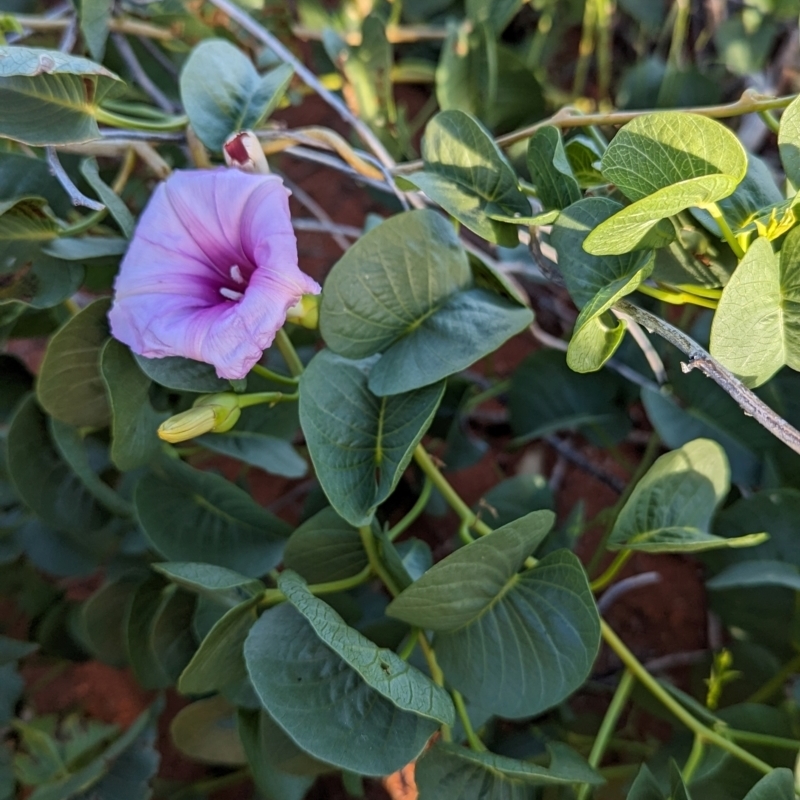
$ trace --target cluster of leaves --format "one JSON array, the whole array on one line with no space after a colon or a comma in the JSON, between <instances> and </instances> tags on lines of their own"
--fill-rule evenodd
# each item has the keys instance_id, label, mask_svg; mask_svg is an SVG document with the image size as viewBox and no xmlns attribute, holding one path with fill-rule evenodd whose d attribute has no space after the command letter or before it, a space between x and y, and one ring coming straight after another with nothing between
<instances>
[{"instance_id":1,"label":"cluster of leaves","mask_svg":"<svg viewBox=\"0 0 800 800\"><path fill-rule=\"evenodd\" d=\"M603 35L609 3L535 3L533 33L514 46L513 30L531 10L516 2L412 3L360 15L347 3L337 14L303 3L301 23L319 37L350 105L395 158L411 153L415 125L395 103L393 84L415 74L433 78L439 111L425 126L420 161L398 167L391 189L424 205L369 222L325 279L318 336L287 326L292 338L243 381L221 381L209 365L178 358L146 360L110 337L106 320L113 277L157 173L219 161L225 137L243 128L259 128L276 108L302 99L293 68L262 52L256 66L212 17L165 0L120 17L111 3L82 0L79 21L89 58L21 44L0 48L0 338L48 341L35 379L15 356L1 355L0 584L30 615L32 643L0 638L0 799L25 790L36 800L149 798L158 764L154 743L158 703L126 731L83 719L17 716L24 688L17 665L22 658L93 659L130 668L143 688L176 690L191 700L171 723L172 740L189 758L237 769L246 765L261 797L301 800L318 775L341 772L355 793L361 776L386 776L413 760L421 799L581 797L604 783L630 800L701 797L758 800L796 796L791 768L797 751L798 701L780 690L796 669L800 551L795 541L800 498L798 455L740 411L734 398L697 373L682 375L678 351L654 339L643 357L614 308L625 295L663 313L657 302L684 305L683 327L789 423L797 423L800 265L795 186L800 184L800 103L743 98L740 112L784 108L777 131L785 190L728 127L704 116L676 111L640 114L622 127L541 125L517 136L527 149L505 154L494 134L544 117L547 100L563 91L544 68L559 26L598 36L598 84L603 90ZM583 748L587 720L568 714L568 700L590 681L603 634L630 670L642 666L603 626L594 597L636 551L703 554L713 606L729 632L736 675L718 658L705 702L652 679L675 735L618 781L598 769L610 734ZM628 435L640 400L652 429L650 455L616 507L604 544L617 554L610 570L594 582L573 551L588 522L579 508L556 526L554 498L541 475L503 479L482 501L496 513L480 517L457 496L422 442L434 443L450 470L476 463L487 448L467 426L481 388L507 405L513 447L569 431L613 452ZM156 427L207 393L285 392L291 384L300 401L245 407L234 429L174 449L159 442ZM481 361L531 326L538 301L565 292L580 311L564 349L535 351L504 384L477 374ZM761 1L730 17L713 35L733 74L759 67L797 4ZM250 469L292 480L314 476L299 525L293 526L261 506L246 489ZM663 105L701 84L698 69L654 58L636 66ZM441 515L448 504L459 518L440 561L410 526L423 510ZM435 56L420 42L396 58L389 40L420 17L438 28ZM664 20L653 8L620 1L623 18L651 42ZM166 31L163 47L129 38L107 42L112 20ZM99 576L102 584L78 603L51 579ZM401 483L419 496L407 516L391 525ZM737 25L749 32L750 62L737 57ZM343 139L336 146L351 166L367 163ZM530 293L510 277L503 261L514 261ZM234 481L206 466L239 467ZM90 214L73 208L75 197L99 207ZM0 20L11 38L25 25ZM677 726L689 719L696 747ZM129 149L132 131L151 143ZM628 74L619 95L643 78ZM632 702L660 715L645 696Z\"/></svg>"}]
</instances>

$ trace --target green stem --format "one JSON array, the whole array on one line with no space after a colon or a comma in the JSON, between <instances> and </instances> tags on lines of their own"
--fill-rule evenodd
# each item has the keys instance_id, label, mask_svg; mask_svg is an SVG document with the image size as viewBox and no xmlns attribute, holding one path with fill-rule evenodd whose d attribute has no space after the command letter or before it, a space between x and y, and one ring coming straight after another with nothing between
<instances>
[{"instance_id":1,"label":"green stem","mask_svg":"<svg viewBox=\"0 0 800 800\"><path fill-rule=\"evenodd\" d=\"M71 225L66 226L58 231L58 237L70 237L79 235L89 230L93 227L98 224L108 215L108 208L103 208L85 216Z\"/></svg>"},{"instance_id":2,"label":"green stem","mask_svg":"<svg viewBox=\"0 0 800 800\"><path fill-rule=\"evenodd\" d=\"M491 400L507 391L511 385L511 380L500 380L485 390L467 399L464 404L461 410L461 414L467 415L473 410L488 400Z\"/></svg>"},{"instance_id":3,"label":"green stem","mask_svg":"<svg viewBox=\"0 0 800 800\"><path fill-rule=\"evenodd\" d=\"M367 525L359 527L359 532L371 569L381 580L392 595L396 596L400 593L399 589L383 563L377 550L375 539L371 527Z\"/></svg>"},{"instance_id":4,"label":"green stem","mask_svg":"<svg viewBox=\"0 0 800 800\"><path fill-rule=\"evenodd\" d=\"M597 7L597 29L598 33L597 56L598 82L598 93L600 99L609 99L612 74L612 23L615 6L614 0L598 0Z\"/></svg>"},{"instance_id":5,"label":"green stem","mask_svg":"<svg viewBox=\"0 0 800 800\"><path fill-rule=\"evenodd\" d=\"M800 654L797 654L785 664L781 668L778 672L749 697L745 702L750 703L764 703L773 697L783 686L790 675L800 670Z\"/></svg>"},{"instance_id":6,"label":"green stem","mask_svg":"<svg viewBox=\"0 0 800 800\"><path fill-rule=\"evenodd\" d=\"M623 673L622 677L604 717L588 758L588 763L594 768L599 767L622 712L629 698L635 683L635 678L632 672L626 669ZM578 792L577 800L587 800L591 794L591 785L583 784Z\"/></svg>"},{"instance_id":7,"label":"green stem","mask_svg":"<svg viewBox=\"0 0 800 800\"><path fill-rule=\"evenodd\" d=\"M358 587L367 581L373 575L372 567L368 565L355 575L344 579L316 584L312 584L307 587L310 592L316 596L341 592ZM285 601L285 596L280 589L265 589L258 606L264 609Z\"/></svg>"},{"instance_id":8,"label":"green stem","mask_svg":"<svg viewBox=\"0 0 800 800\"><path fill-rule=\"evenodd\" d=\"M652 433L647 443L643 456L625 489L611 510L609 522L603 535L587 565L586 570L588 574L594 573L601 561L615 524L617 516L630 497L636 485L650 467L657 456L660 441L657 433Z\"/></svg>"},{"instance_id":9,"label":"green stem","mask_svg":"<svg viewBox=\"0 0 800 800\"><path fill-rule=\"evenodd\" d=\"M737 240L734 234L717 203L710 203L704 207L711 215L719 227L722 234L736 256L740 260L744 255L744 251Z\"/></svg>"},{"instance_id":10,"label":"green stem","mask_svg":"<svg viewBox=\"0 0 800 800\"><path fill-rule=\"evenodd\" d=\"M412 507L404 517L394 526L389 530L388 535L389 540L393 541L403 533L420 516L427 504L431 494L433 486L432 480L426 475L423 485L421 493Z\"/></svg>"},{"instance_id":11,"label":"green stem","mask_svg":"<svg viewBox=\"0 0 800 800\"><path fill-rule=\"evenodd\" d=\"M677 292L664 288L653 287L646 284L640 284L636 289L644 294L673 305L684 305L688 304L700 306L706 308L716 309L718 304L717 301L699 296L686 292Z\"/></svg>"},{"instance_id":12,"label":"green stem","mask_svg":"<svg viewBox=\"0 0 800 800\"><path fill-rule=\"evenodd\" d=\"M463 697L457 690L452 690L451 695L458 715L464 729L465 734L471 749L480 752L488 750L480 738L473 729L466 707Z\"/></svg>"},{"instance_id":13,"label":"green stem","mask_svg":"<svg viewBox=\"0 0 800 800\"><path fill-rule=\"evenodd\" d=\"M418 636L418 641L424 656L433 681L439 686L444 688L445 684L444 674L438 664L433 647L430 645L424 632L420 630ZM449 725L442 725L442 739L446 742L452 741L452 733Z\"/></svg>"},{"instance_id":14,"label":"green stem","mask_svg":"<svg viewBox=\"0 0 800 800\"><path fill-rule=\"evenodd\" d=\"M265 404L269 404L273 405L280 402L290 402L298 400L299 396L298 391L290 394L279 392L260 392L256 393L245 394L237 396L238 404L240 408L244 408L256 405Z\"/></svg>"},{"instance_id":15,"label":"green stem","mask_svg":"<svg viewBox=\"0 0 800 800\"><path fill-rule=\"evenodd\" d=\"M633 555L633 550L621 550L616 556L608 568L598 578L591 582L590 587L594 593L601 591L611 584Z\"/></svg>"},{"instance_id":16,"label":"green stem","mask_svg":"<svg viewBox=\"0 0 800 800\"><path fill-rule=\"evenodd\" d=\"M183 788L170 796L169 800L187 800L201 796L206 796L230 787L236 786L251 778L251 772L249 768L244 768L223 776L199 781Z\"/></svg>"},{"instance_id":17,"label":"green stem","mask_svg":"<svg viewBox=\"0 0 800 800\"><path fill-rule=\"evenodd\" d=\"M703 738L700 734L695 734L691 751L682 771L682 776L684 783L688 785L691 781L703 757L705 749L705 743Z\"/></svg>"},{"instance_id":18,"label":"green stem","mask_svg":"<svg viewBox=\"0 0 800 800\"><path fill-rule=\"evenodd\" d=\"M771 766L739 746L734 742L722 736L699 721L665 690L637 659L605 621L600 619L602 637L637 680L683 724L693 733L702 737L705 742L717 746L763 774L767 774L773 770Z\"/></svg>"},{"instance_id":19,"label":"green stem","mask_svg":"<svg viewBox=\"0 0 800 800\"><path fill-rule=\"evenodd\" d=\"M783 737L778 737L767 734L763 734L735 729L731 729L726 727L725 730L727 737L733 740L760 746L791 750L796 752L800 750L800 741Z\"/></svg>"},{"instance_id":20,"label":"green stem","mask_svg":"<svg viewBox=\"0 0 800 800\"><path fill-rule=\"evenodd\" d=\"M414 457L418 465L443 496L445 500L467 526L481 535L486 535L492 532L491 528L478 518L475 514L452 487L434 463L422 444L418 444L414 452Z\"/></svg>"},{"instance_id":21,"label":"green stem","mask_svg":"<svg viewBox=\"0 0 800 800\"><path fill-rule=\"evenodd\" d=\"M116 127L136 130L157 132L172 131L178 131L184 129L188 123L188 118L184 115L158 120L149 120L141 118L130 117L126 115L118 114L106 108L97 107L94 111L94 115L97 122Z\"/></svg>"},{"instance_id":22,"label":"green stem","mask_svg":"<svg viewBox=\"0 0 800 800\"><path fill-rule=\"evenodd\" d=\"M691 5L690 0L676 0L676 11L668 60L669 64L674 68L678 68L682 65L683 59L683 53L691 10Z\"/></svg>"},{"instance_id":23,"label":"green stem","mask_svg":"<svg viewBox=\"0 0 800 800\"><path fill-rule=\"evenodd\" d=\"M407 661L411 656L418 642L418 637L420 633L420 629L415 627L411 629L408 638L402 648L397 653L402 660Z\"/></svg>"},{"instance_id":24,"label":"green stem","mask_svg":"<svg viewBox=\"0 0 800 800\"><path fill-rule=\"evenodd\" d=\"M285 329L281 328L276 334L275 343L284 359L291 374L295 377L299 377L305 369Z\"/></svg>"},{"instance_id":25,"label":"green stem","mask_svg":"<svg viewBox=\"0 0 800 800\"><path fill-rule=\"evenodd\" d=\"M780 121L768 110L762 110L757 112L765 124L774 134L779 134L780 130Z\"/></svg>"},{"instance_id":26,"label":"green stem","mask_svg":"<svg viewBox=\"0 0 800 800\"><path fill-rule=\"evenodd\" d=\"M287 385L296 386L298 382L296 378L283 375L257 364L253 366L251 371L263 378L279 383Z\"/></svg>"},{"instance_id":27,"label":"green stem","mask_svg":"<svg viewBox=\"0 0 800 800\"><path fill-rule=\"evenodd\" d=\"M588 74L591 56L594 50L594 37L597 20L597 0L585 0L585 4L581 37L579 45L579 55L576 66L572 92L575 97L579 97L583 95Z\"/></svg>"}]
</instances>

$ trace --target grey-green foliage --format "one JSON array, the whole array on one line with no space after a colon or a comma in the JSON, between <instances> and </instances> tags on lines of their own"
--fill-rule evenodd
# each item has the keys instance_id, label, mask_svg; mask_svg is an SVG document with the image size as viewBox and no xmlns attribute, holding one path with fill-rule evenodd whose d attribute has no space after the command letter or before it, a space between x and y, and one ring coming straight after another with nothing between
<instances>
[{"instance_id":1,"label":"grey-green foliage","mask_svg":"<svg viewBox=\"0 0 800 800\"><path fill-rule=\"evenodd\" d=\"M388 397L377 397L368 389L368 380L376 358L351 361L326 350L315 356L304 373L301 381L300 418L316 473L331 504L344 519L355 526L368 524L377 508L394 490L417 445L433 419L444 390L443 383Z\"/></svg>"},{"instance_id":2,"label":"grey-green foliage","mask_svg":"<svg viewBox=\"0 0 800 800\"><path fill-rule=\"evenodd\" d=\"M195 48L183 67L180 82L181 97L193 128L202 142L212 150L219 151L227 137L232 133L257 127L278 105L293 75L293 69L286 63L261 76L240 49L223 39L210 39L202 42Z\"/></svg>"},{"instance_id":3,"label":"grey-green foliage","mask_svg":"<svg viewBox=\"0 0 800 800\"><path fill-rule=\"evenodd\" d=\"M453 686L478 705L508 718L532 716L558 703L584 682L599 647L599 620L583 569L574 555L566 551L551 553L534 566L519 572L526 558L541 543L555 519L550 511L536 511L506 525L438 562L391 603L387 613L408 623L437 632L435 643L439 663Z\"/></svg>"},{"instance_id":4,"label":"grey-green foliage","mask_svg":"<svg viewBox=\"0 0 800 800\"><path fill-rule=\"evenodd\" d=\"M582 192L564 148L560 130L554 126L546 126L539 129L529 140L527 152L527 162L532 181L536 185L539 199L546 209L564 209L582 198Z\"/></svg>"},{"instance_id":5,"label":"grey-green foliage","mask_svg":"<svg viewBox=\"0 0 800 800\"><path fill-rule=\"evenodd\" d=\"M265 709L302 749L321 760L364 775L383 775L400 768L418 755L435 729L454 720L454 711L448 694L392 651L381 649L349 626L328 604L312 595L297 574L287 571L279 578L279 586L289 601L265 612L251 630L245 643L244 653L250 678Z\"/></svg>"},{"instance_id":6,"label":"grey-green foliage","mask_svg":"<svg viewBox=\"0 0 800 800\"><path fill-rule=\"evenodd\" d=\"M714 317L711 334L710 352L749 386L758 386L769 380L783 365L800 370L800 244L800 229L796 228L785 237L780 255L776 255L768 238L760 237L752 243L724 290Z\"/></svg>"}]
</instances>

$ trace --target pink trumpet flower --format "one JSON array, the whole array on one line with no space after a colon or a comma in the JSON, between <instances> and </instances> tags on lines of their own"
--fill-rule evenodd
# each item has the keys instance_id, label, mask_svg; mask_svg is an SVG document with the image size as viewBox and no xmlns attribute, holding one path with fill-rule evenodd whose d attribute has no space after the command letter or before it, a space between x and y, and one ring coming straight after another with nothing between
<instances>
[{"instance_id":1,"label":"pink trumpet flower","mask_svg":"<svg viewBox=\"0 0 800 800\"><path fill-rule=\"evenodd\" d=\"M176 172L157 188L143 212L115 282L113 304L109 314L112 335L140 355L151 358L180 356L212 364L221 378L242 379L263 355L286 320L287 311L298 303L304 294L318 294L321 287L298 268L297 248L288 205L288 194L279 176L248 174L232 168Z\"/></svg>"}]
</instances>

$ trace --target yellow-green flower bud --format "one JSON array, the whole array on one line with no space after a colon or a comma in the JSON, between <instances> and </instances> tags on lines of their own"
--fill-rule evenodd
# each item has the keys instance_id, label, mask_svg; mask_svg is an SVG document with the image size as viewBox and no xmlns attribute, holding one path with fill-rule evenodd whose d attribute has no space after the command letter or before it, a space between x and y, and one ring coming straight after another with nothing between
<instances>
[{"instance_id":1,"label":"yellow-green flower bud","mask_svg":"<svg viewBox=\"0 0 800 800\"><path fill-rule=\"evenodd\" d=\"M319 317L319 308L320 298L318 295L306 294L296 304L287 311L287 320L308 329L313 330L318 327Z\"/></svg>"},{"instance_id":2,"label":"yellow-green flower bud","mask_svg":"<svg viewBox=\"0 0 800 800\"><path fill-rule=\"evenodd\" d=\"M214 424L210 431L217 433L222 433L231 430L239 419L241 413L238 395L226 393L204 396L194 403L194 409L212 409L214 414Z\"/></svg>"},{"instance_id":3,"label":"yellow-green flower bud","mask_svg":"<svg viewBox=\"0 0 800 800\"><path fill-rule=\"evenodd\" d=\"M216 423L214 409L210 407L191 408L169 418L160 425L157 432L160 438L171 443L179 443L211 431Z\"/></svg>"},{"instance_id":4,"label":"yellow-green flower bud","mask_svg":"<svg viewBox=\"0 0 800 800\"><path fill-rule=\"evenodd\" d=\"M205 396L196 401L193 408L169 418L158 429L158 437L171 443L183 442L209 432L222 433L233 428L241 414L238 397L233 394L217 394Z\"/></svg>"}]
</instances>

